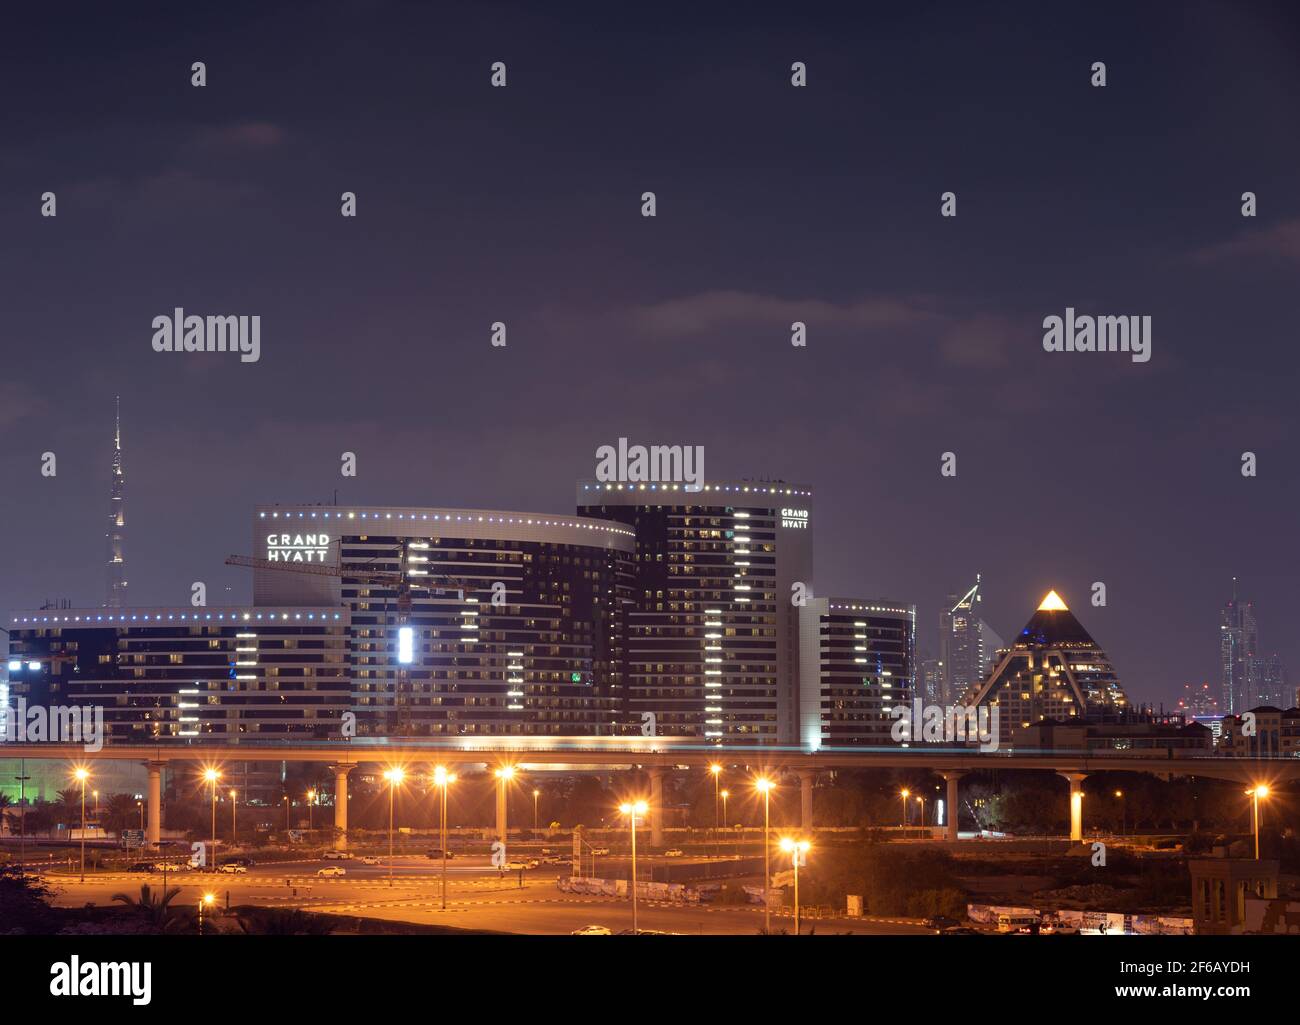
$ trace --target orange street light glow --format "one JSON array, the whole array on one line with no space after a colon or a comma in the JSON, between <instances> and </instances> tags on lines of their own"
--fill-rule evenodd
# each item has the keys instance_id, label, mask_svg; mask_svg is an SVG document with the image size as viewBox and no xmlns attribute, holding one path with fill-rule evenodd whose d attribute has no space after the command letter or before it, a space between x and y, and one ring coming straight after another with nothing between
<instances>
[{"instance_id":1,"label":"orange street light glow","mask_svg":"<svg viewBox=\"0 0 1300 1025\"><path fill-rule=\"evenodd\" d=\"M619 809L621 813L643 815L648 811L648 803L642 799L634 802L625 802L621 804Z\"/></svg>"}]
</instances>

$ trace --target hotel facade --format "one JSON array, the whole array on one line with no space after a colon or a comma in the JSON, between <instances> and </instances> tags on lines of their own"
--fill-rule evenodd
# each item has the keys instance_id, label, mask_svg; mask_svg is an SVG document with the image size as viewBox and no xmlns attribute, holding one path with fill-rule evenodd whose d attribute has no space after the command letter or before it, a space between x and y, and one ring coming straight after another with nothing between
<instances>
[{"instance_id":1,"label":"hotel facade","mask_svg":"<svg viewBox=\"0 0 1300 1025\"><path fill-rule=\"evenodd\" d=\"M252 552L230 561L252 568L253 602L240 607L51 609L13 613L10 620L10 701L103 705L109 742L231 743L340 737L540 737L652 735L716 745L862 745L887 740L890 701L909 701L915 672L915 609L900 603L817 599L813 579L813 504L810 489L776 482L619 485L579 482L575 515L439 507L263 505L252 512Z\"/></svg>"}]
</instances>

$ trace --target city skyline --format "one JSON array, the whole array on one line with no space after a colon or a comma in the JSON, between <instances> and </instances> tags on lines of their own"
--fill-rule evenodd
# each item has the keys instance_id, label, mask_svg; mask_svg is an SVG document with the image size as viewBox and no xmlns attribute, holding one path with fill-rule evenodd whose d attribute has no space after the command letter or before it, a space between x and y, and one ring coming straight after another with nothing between
<instances>
[{"instance_id":1,"label":"city skyline","mask_svg":"<svg viewBox=\"0 0 1300 1025\"><path fill-rule=\"evenodd\" d=\"M592 474L596 448L617 439L704 446L712 475L806 479L822 498L823 589L915 601L921 624L936 623L943 597L983 573L986 621L1005 638L1019 627L1025 606L1053 587L1082 609L1094 580L1107 583L1109 604L1087 616L1137 696L1172 707L1184 681L1216 678L1215 626L1227 580L1240 577L1286 664L1300 664L1285 618L1295 563L1289 512L1300 498L1290 391L1299 366L1288 333L1300 221L1292 180L1300 143L1266 113L1300 92L1294 9L1196 4L1180 11L1177 47L1159 11L1046 12L1028 4L996 27L971 10L881 12L845 33L755 10L740 40L729 17L697 11L689 33L655 32L611 11L575 27L521 11L404 12L400 39L378 6L307 24L283 11L235 12L196 31L194 53L176 53L177 11L138 26L128 63L101 53L109 12L57 25L37 11L17 12L13 34L31 41L25 60L0 68L8 94L39 93L42 111L16 110L0 185L7 363L0 394L3 608L47 597L99 603L106 421L120 393L131 505L127 553L134 601L178 601L202 577L214 601L240 578L219 566L231 543L221 523L262 501L351 501L568 511L570 482ZM1151 316L1152 358L1044 351L1042 320L1067 308ZM261 317L260 358L153 350L151 322L175 310ZM1069 474L1068 500L1012 484ZM203 59L212 75L205 89L190 86L190 62ZM358 478L339 477L340 453L358 453ZM490 86L490 64L510 64L508 88ZM1077 160L1081 137L1115 159ZM790 88L793 60L807 64L807 88ZM59 455L58 477L39 475L43 452ZM1107 87L1090 85L1092 62L1106 60ZM57 217L39 215L44 191L58 194ZM346 67L320 64L347 39ZM942 453L956 453L957 477L940 476ZM640 216L644 191L657 194L657 217ZM356 194L356 218L339 216L343 192ZM1241 476L1244 451L1258 456L1258 476ZM790 345L793 322L807 324L807 346ZM1242 217L1243 192L1258 196L1258 216ZM492 346L492 324L508 325L508 345Z\"/></svg>"},{"instance_id":2,"label":"city skyline","mask_svg":"<svg viewBox=\"0 0 1300 1025\"><path fill-rule=\"evenodd\" d=\"M1251 650L1248 656L1237 656L1240 664L1237 672L1249 676L1249 681L1239 682L1237 702L1232 706L1223 699L1226 687L1225 638L1231 634L1224 618L1235 604L1238 578L1232 577L1233 600L1220 608L1221 630L1219 657L1220 694L1219 707L1223 715L1262 703L1279 703L1276 697L1263 691L1263 679L1267 670L1273 674L1269 679L1285 678L1285 660L1275 651L1265 657L1259 649L1254 602L1245 602L1240 605L1249 622L1237 628L1236 633L1250 635ZM125 480L123 471L122 430L120 395L114 399L114 420L111 450L112 457L110 474L107 479L110 495L109 529L105 534L108 553L104 607L123 607L119 595L125 593L127 572L124 568L123 547L129 545L129 528L124 526ZM966 609L974 632L975 647L982 655L983 670L978 679L984 679L995 663L988 638L1000 639L999 635L981 616L983 608L983 574L975 573L976 583L958 599L958 592L949 592L939 604L940 609L937 650L942 654L948 649L945 639L951 631L955 648L958 631L953 630L953 613L960 609ZM1169 680L1170 693L1147 694L1141 684L1134 700L1136 705L1178 710L1185 695L1186 683ZM74 608L91 608L97 603L88 601L81 603L67 596L42 594L41 599L8 606L7 611L38 609L45 600L53 603L68 602ZM247 583L245 592L241 594L238 581L223 581L221 593L230 604L239 604L252 599L252 585ZM922 653L927 651L927 632L923 627L917 634L918 659L916 667L917 692L924 692ZM918 609L926 604L909 594L873 593L874 597L912 602ZM969 686L950 684L939 696L946 694L945 701L958 701ZM163 606L176 603L159 600L135 599L136 589L128 606ZM946 681L954 660L936 659L943 664L941 678ZM842 592L852 588L824 589L818 584L819 597ZM1280 701L1281 708L1292 707L1290 687L1286 685L1287 692ZM535 512L557 511L543 509L538 502L519 506ZM145 565L145 579L156 579L157 571ZM229 567L214 567L212 572L230 576ZM1106 610L1088 606L1087 611L1091 616ZM1128 677L1122 665L1116 660L1121 679ZM240 547L233 535L226 547ZM865 594L870 590L857 586L855 593ZM774 476L773 481L785 482L786 478ZM1050 590L1069 590L1048 586Z\"/></svg>"}]
</instances>

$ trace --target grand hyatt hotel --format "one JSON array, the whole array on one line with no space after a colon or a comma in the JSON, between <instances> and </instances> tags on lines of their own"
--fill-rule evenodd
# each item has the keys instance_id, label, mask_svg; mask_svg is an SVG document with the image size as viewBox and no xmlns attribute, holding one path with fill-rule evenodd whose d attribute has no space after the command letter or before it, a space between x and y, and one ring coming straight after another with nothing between
<instances>
[{"instance_id":1,"label":"grand hyatt hotel","mask_svg":"<svg viewBox=\"0 0 1300 1025\"><path fill-rule=\"evenodd\" d=\"M253 510L252 604L236 607L52 609L14 613L10 619L9 692L31 704L102 703L110 742L217 740L231 743L335 737L349 711L358 735L371 737L604 736L646 733L722 745L879 743L890 703L911 698L914 614L895 603L863 601L850 612L848 639L859 660L830 666L833 644L817 643L841 628L814 599L811 491L776 482L621 484L579 482L576 515L440 508L268 505ZM863 666L860 684L845 676Z\"/></svg>"}]
</instances>

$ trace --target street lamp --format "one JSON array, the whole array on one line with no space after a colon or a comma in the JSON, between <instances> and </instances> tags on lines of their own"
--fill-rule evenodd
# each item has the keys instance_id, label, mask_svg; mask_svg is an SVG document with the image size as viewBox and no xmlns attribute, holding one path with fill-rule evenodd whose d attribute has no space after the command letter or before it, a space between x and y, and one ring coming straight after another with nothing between
<instances>
[{"instance_id":1,"label":"street lamp","mask_svg":"<svg viewBox=\"0 0 1300 1025\"><path fill-rule=\"evenodd\" d=\"M925 820L925 800L924 796L920 796L918 795L916 799L920 805L920 824L923 829L926 823Z\"/></svg>"},{"instance_id":2,"label":"street lamp","mask_svg":"<svg viewBox=\"0 0 1300 1025\"><path fill-rule=\"evenodd\" d=\"M99 791L96 789L92 791L94 803L94 814L98 824L99 816Z\"/></svg>"},{"instance_id":3,"label":"street lamp","mask_svg":"<svg viewBox=\"0 0 1300 1025\"><path fill-rule=\"evenodd\" d=\"M538 832L538 801L540 794L540 790L535 788L533 791L534 803L534 832Z\"/></svg>"},{"instance_id":4,"label":"street lamp","mask_svg":"<svg viewBox=\"0 0 1300 1025\"><path fill-rule=\"evenodd\" d=\"M1259 827L1259 799L1268 797L1271 789L1265 784L1259 784L1245 792L1252 797L1253 813L1253 828L1254 838L1255 860L1260 860Z\"/></svg>"},{"instance_id":5,"label":"street lamp","mask_svg":"<svg viewBox=\"0 0 1300 1025\"><path fill-rule=\"evenodd\" d=\"M309 834L313 831L314 827L313 822L313 808L316 797L316 791L313 789L309 789L306 794L307 803L309 812Z\"/></svg>"},{"instance_id":6,"label":"street lamp","mask_svg":"<svg viewBox=\"0 0 1300 1025\"><path fill-rule=\"evenodd\" d=\"M216 785L221 775L219 771L214 768L209 768L204 772L204 777L211 787L211 823L212 845L212 867L214 871L217 866L217 853L215 815Z\"/></svg>"},{"instance_id":7,"label":"street lamp","mask_svg":"<svg viewBox=\"0 0 1300 1025\"><path fill-rule=\"evenodd\" d=\"M400 767L386 770L383 775L390 785L389 847L389 886L393 887L393 813L395 788L404 779L404 772Z\"/></svg>"},{"instance_id":8,"label":"street lamp","mask_svg":"<svg viewBox=\"0 0 1300 1025\"><path fill-rule=\"evenodd\" d=\"M622 814L630 816L631 825L632 881L633 935L639 935L637 903L636 843L636 820L638 815L645 815L648 810L648 803L643 800L622 803L619 809Z\"/></svg>"},{"instance_id":9,"label":"street lamp","mask_svg":"<svg viewBox=\"0 0 1300 1025\"><path fill-rule=\"evenodd\" d=\"M509 781L513 779L515 771L512 766L495 769L495 776L499 782L498 809L498 815L501 834L499 838L505 844L508 832L508 811L507 800L508 792L507 788Z\"/></svg>"},{"instance_id":10,"label":"street lamp","mask_svg":"<svg viewBox=\"0 0 1300 1025\"><path fill-rule=\"evenodd\" d=\"M765 871L763 892L765 919L765 934L770 935L770 911L769 892L771 875L770 870L769 810L770 792L774 785L772 781L764 777L760 777L755 782L755 787L763 795L764 805L764 857Z\"/></svg>"},{"instance_id":11,"label":"street lamp","mask_svg":"<svg viewBox=\"0 0 1300 1025\"><path fill-rule=\"evenodd\" d=\"M90 773L84 768L77 768L74 773L75 779L81 783L81 818L80 869L80 882L85 883L85 841L86 829L85 800L86 782Z\"/></svg>"},{"instance_id":12,"label":"street lamp","mask_svg":"<svg viewBox=\"0 0 1300 1025\"><path fill-rule=\"evenodd\" d=\"M236 822L237 792L235 789L231 789L230 796L232 807L232 830L231 845L233 850L236 843Z\"/></svg>"},{"instance_id":13,"label":"street lamp","mask_svg":"<svg viewBox=\"0 0 1300 1025\"><path fill-rule=\"evenodd\" d=\"M1115 790L1114 795L1121 803L1121 836L1125 835L1126 831L1126 807L1123 802L1124 792L1121 790Z\"/></svg>"},{"instance_id":14,"label":"street lamp","mask_svg":"<svg viewBox=\"0 0 1300 1025\"><path fill-rule=\"evenodd\" d=\"M205 907L209 907L213 905L215 901L215 895L211 893L204 893L201 898L198 907L198 929L199 935L203 935L203 916Z\"/></svg>"},{"instance_id":15,"label":"street lamp","mask_svg":"<svg viewBox=\"0 0 1300 1025\"><path fill-rule=\"evenodd\" d=\"M806 840L795 840L789 837L780 839L780 846L782 850L790 854L794 873L794 926L796 935L800 935L799 900L799 891L798 887L799 869L805 860L806 854L810 847L810 842Z\"/></svg>"},{"instance_id":16,"label":"street lamp","mask_svg":"<svg viewBox=\"0 0 1300 1025\"><path fill-rule=\"evenodd\" d=\"M718 788L720 780L723 774L723 767L718 764L718 761L708 767L708 771L714 775L714 843L718 843L718 800L722 793Z\"/></svg>"},{"instance_id":17,"label":"street lamp","mask_svg":"<svg viewBox=\"0 0 1300 1025\"><path fill-rule=\"evenodd\" d=\"M729 790L723 789L720 794L722 801L723 810L722 811L722 817L725 824L728 818L727 808L727 804L729 796Z\"/></svg>"},{"instance_id":18,"label":"street lamp","mask_svg":"<svg viewBox=\"0 0 1300 1025\"><path fill-rule=\"evenodd\" d=\"M442 866L441 900L442 910L446 911L447 881L447 863L448 857L447 842L447 806L448 786L456 780L456 775L448 772L444 766L437 766L434 771L434 784L441 789L441 844Z\"/></svg>"},{"instance_id":19,"label":"street lamp","mask_svg":"<svg viewBox=\"0 0 1300 1025\"><path fill-rule=\"evenodd\" d=\"M905 829L907 825L907 802L911 792L905 788L900 791L900 796L902 803L902 825Z\"/></svg>"}]
</instances>

